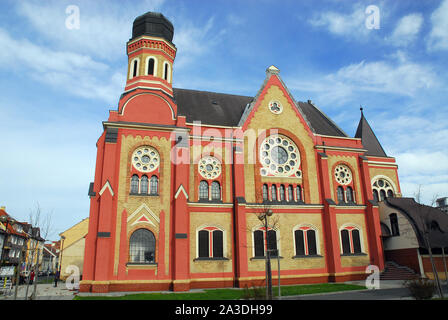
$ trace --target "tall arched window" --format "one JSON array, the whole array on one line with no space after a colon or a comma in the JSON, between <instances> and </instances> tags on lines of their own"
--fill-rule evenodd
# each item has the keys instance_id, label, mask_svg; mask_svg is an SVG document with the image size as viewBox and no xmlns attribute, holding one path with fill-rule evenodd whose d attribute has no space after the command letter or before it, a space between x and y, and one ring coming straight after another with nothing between
<instances>
[{"instance_id":1,"label":"tall arched window","mask_svg":"<svg viewBox=\"0 0 448 320\"><path fill-rule=\"evenodd\" d=\"M347 226L340 230L342 248L343 254L357 254L362 252L361 242L360 231L356 228L351 226Z\"/></svg>"},{"instance_id":2,"label":"tall arched window","mask_svg":"<svg viewBox=\"0 0 448 320\"><path fill-rule=\"evenodd\" d=\"M215 227L208 227L203 229L198 232L198 257L216 258L223 257L223 231L222 231Z\"/></svg>"},{"instance_id":3,"label":"tall arched window","mask_svg":"<svg viewBox=\"0 0 448 320\"><path fill-rule=\"evenodd\" d=\"M285 201L285 189L284 185L280 185L279 191L280 195L280 201Z\"/></svg>"},{"instance_id":4,"label":"tall arched window","mask_svg":"<svg viewBox=\"0 0 448 320\"><path fill-rule=\"evenodd\" d=\"M316 231L309 227L299 227L299 229L294 232L295 242L296 256L317 255L317 250Z\"/></svg>"},{"instance_id":5,"label":"tall arched window","mask_svg":"<svg viewBox=\"0 0 448 320\"><path fill-rule=\"evenodd\" d=\"M388 190L387 193L387 197L394 197L394 194L392 190Z\"/></svg>"},{"instance_id":6,"label":"tall arched window","mask_svg":"<svg viewBox=\"0 0 448 320\"><path fill-rule=\"evenodd\" d=\"M261 257L266 256L266 249L270 250L270 255L273 257L277 256L278 252L277 247L277 233L274 229L269 229L266 235L263 229L258 229L260 230L255 230L253 234L254 238L254 249L255 257Z\"/></svg>"},{"instance_id":7,"label":"tall arched window","mask_svg":"<svg viewBox=\"0 0 448 320\"><path fill-rule=\"evenodd\" d=\"M133 64L133 68L132 77L136 77L138 74L138 60L134 60Z\"/></svg>"},{"instance_id":8,"label":"tall arched window","mask_svg":"<svg viewBox=\"0 0 448 320\"><path fill-rule=\"evenodd\" d=\"M155 62L154 58L149 58L148 61L148 70L147 68L148 75L154 75L154 68Z\"/></svg>"},{"instance_id":9,"label":"tall arched window","mask_svg":"<svg viewBox=\"0 0 448 320\"><path fill-rule=\"evenodd\" d=\"M399 231L398 218L396 213L393 213L389 215L392 236L398 236L400 235Z\"/></svg>"},{"instance_id":10,"label":"tall arched window","mask_svg":"<svg viewBox=\"0 0 448 320\"><path fill-rule=\"evenodd\" d=\"M303 201L302 194L302 189L300 185L297 185L296 189L296 193L297 201Z\"/></svg>"},{"instance_id":11,"label":"tall arched window","mask_svg":"<svg viewBox=\"0 0 448 320\"><path fill-rule=\"evenodd\" d=\"M148 177L145 175L143 175L141 179L140 192L142 194L147 194L148 192Z\"/></svg>"},{"instance_id":12,"label":"tall arched window","mask_svg":"<svg viewBox=\"0 0 448 320\"><path fill-rule=\"evenodd\" d=\"M392 181L388 179L389 178L382 176L378 176L380 177L374 178L372 186L374 199L378 201L384 201L386 197L394 197L395 193L395 190Z\"/></svg>"},{"instance_id":13,"label":"tall arched window","mask_svg":"<svg viewBox=\"0 0 448 320\"><path fill-rule=\"evenodd\" d=\"M131 184L130 193L135 194L139 192L139 177L137 175L133 175L131 179Z\"/></svg>"},{"instance_id":14,"label":"tall arched window","mask_svg":"<svg viewBox=\"0 0 448 320\"><path fill-rule=\"evenodd\" d=\"M202 200L208 200L209 198L209 186L207 182L205 181L201 181L199 187L199 199Z\"/></svg>"},{"instance_id":15,"label":"tall arched window","mask_svg":"<svg viewBox=\"0 0 448 320\"><path fill-rule=\"evenodd\" d=\"M379 200L379 196L378 191L374 189L373 192L373 199L378 202Z\"/></svg>"},{"instance_id":16,"label":"tall arched window","mask_svg":"<svg viewBox=\"0 0 448 320\"><path fill-rule=\"evenodd\" d=\"M211 185L211 194L212 200L221 200L221 190L219 182L215 181L213 181Z\"/></svg>"},{"instance_id":17,"label":"tall arched window","mask_svg":"<svg viewBox=\"0 0 448 320\"><path fill-rule=\"evenodd\" d=\"M153 175L150 180L150 194L153 195L157 195L158 193L158 177L154 175Z\"/></svg>"},{"instance_id":18,"label":"tall arched window","mask_svg":"<svg viewBox=\"0 0 448 320\"><path fill-rule=\"evenodd\" d=\"M386 194L385 190L380 190L380 200L383 201L385 200L386 196Z\"/></svg>"},{"instance_id":19,"label":"tall arched window","mask_svg":"<svg viewBox=\"0 0 448 320\"><path fill-rule=\"evenodd\" d=\"M346 198L347 202L352 203L354 202L354 198L353 189L349 186L348 188L347 186L346 193Z\"/></svg>"},{"instance_id":20,"label":"tall arched window","mask_svg":"<svg viewBox=\"0 0 448 320\"><path fill-rule=\"evenodd\" d=\"M339 186L338 185L337 192L337 197L338 203L340 203L344 202L344 191L343 187Z\"/></svg>"},{"instance_id":21,"label":"tall arched window","mask_svg":"<svg viewBox=\"0 0 448 320\"><path fill-rule=\"evenodd\" d=\"M263 201L268 201L269 199L268 192L268 188L267 184L264 184L262 188L262 191Z\"/></svg>"},{"instance_id":22,"label":"tall arched window","mask_svg":"<svg viewBox=\"0 0 448 320\"><path fill-rule=\"evenodd\" d=\"M136 263L155 263L155 243L156 243L154 234L150 230L144 229L137 229L131 236L129 242L129 261Z\"/></svg>"},{"instance_id":23,"label":"tall arched window","mask_svg":"<svg viewBox=\"0 0 448 320\"><path fill-rule=\"evenodd\" d=\"M294 201L293 188L293 186L289 185L288 188L288 201Z\"/></svg>"},{"instance_id":24,"label":"tall arched window","mask_svg":"<svg viewBox=\"0 0 448 320\"><path fill-rule=\"evenodd\" d=\"M168 63L165 63L164 68L164 80L168 81L168 77L169 67Z\"/></svg>"},{"instance_id":25,"label":"tall arched window","mask_svg":"<svg viewBox=\"0 0 448 320\"><path fill-rule=\"evenodd\" d=\"M272 185L271 188L271 197L272 201L277 201L277 190L276 185Z\"/></svg>"}]
</instances>

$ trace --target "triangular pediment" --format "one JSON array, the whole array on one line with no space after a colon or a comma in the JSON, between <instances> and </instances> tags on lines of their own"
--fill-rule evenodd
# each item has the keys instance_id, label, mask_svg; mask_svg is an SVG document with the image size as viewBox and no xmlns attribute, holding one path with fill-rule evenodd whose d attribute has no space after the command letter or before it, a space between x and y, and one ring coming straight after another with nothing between
<instances>
[{"instance_id":1,"label":"triangular pediment","mask_svg":"<svg viewBox=\"0 0 448 320\"><path fill-rule=\"evenodd\" d=\"M107 180L103 187L102 188L99 193L100 196L102 196L105 191L108 190L113 198L114 194L114 193L112 188L108 180Z\"/></svg>"},{"instance_id":2,"label":"triangular pediment","mask_svg":"<svg viewBox=\"0 0 448 320\"><path fill-rule=\"evenodd\" d=\"M266 108L270 108L272 113L267 113L268 117L272 116L274 120L276 116L282 117L283 108L292 108L296 116L303 124L311 136L314 132L314 131L305 114L301 109L279 75L280 71L277 67L271 66L266 69L266 77L259 91L251 103L247 105L237 126L243 127L243 132L248 126L255 113L259 110L260 107ZM276 100L284 100L285 103L281 103L279 109L271 108L270 102L269 105L265 101L269 91L274 87L278 88L277 93L274 97L273 101Z\"/></svg>"},{"instance_id":3,"label":"triangular pediment","mask_svg":"<svg viewBox=\"0 0 448 320\"><path fill-rule=\"evenodd\" d=\"M159 217L144 203L143 203L128 217L127 221L130 225L134 225L138 223L147 223L151 225L155 226L160 223Z\"/></svg>"}]
</instances>

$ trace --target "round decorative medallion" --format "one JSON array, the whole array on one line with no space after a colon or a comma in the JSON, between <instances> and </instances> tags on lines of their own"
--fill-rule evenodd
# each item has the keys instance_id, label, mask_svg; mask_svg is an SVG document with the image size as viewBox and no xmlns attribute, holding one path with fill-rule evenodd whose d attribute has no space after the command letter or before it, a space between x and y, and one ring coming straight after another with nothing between
<instances>
[{"instance_id":1,"label":"round decorative medallion","mask_svg":"<svg viewBox=\"0 0 448 320\"><path fill-rule=\"evenodd\" d=\"M275 114L280 114L283 110L283 108L281 104L277 101L271 101L268 106L270 111Z\"/></svg>"},{"instance_id":2,"label":"round decorative medallion","mask_svg":"<svg viewBox=\"0 0 448 320\"><path fill-rule=\"evenodd\" d=\"M132 156L132 163L135 168L140 171L145 173L153 171L157 169L160 163L160 158L159 154L155 148L147 146L143 146L136 149Z\"/></svg>"},{"instance_id":3,"label":"round decorative medallion","mask_svg":"<svg viewBox=\"0 0 448 320\"><path fill-rule=\"evenodd\" d=\"M212 156L206 156L200 159L198 166L198 170L201 176L206 179L214 179L220 176L221 172L221 165L220 161L216 158Z\"/></svg>"},{"instance_id":4,"label":"round decorative medallion","mask_svg":"<svg viewBox=\"0 0 448 320\"><path fill-rule=\"evenodd\" d=\"M352 179L352 175L351 171L348 166L344 165L341 164L336 167L334 173L336 180L339 184L344 185L351 183Z\"/></svg>"},{"instance_id":5,"label":"round decorative medallion","mask_svg":"<svg viewBox=\"0 0 448 320\"><path fill-rule=\"evenodd\" d=\"M271 175L289 177L301 177L300 162L300 154L298 148L292 140L282 135L273 135L266 138L261 145L260 152L260 161L263 167L260 172L264 176Z\"/></svg>"}]
</instances>

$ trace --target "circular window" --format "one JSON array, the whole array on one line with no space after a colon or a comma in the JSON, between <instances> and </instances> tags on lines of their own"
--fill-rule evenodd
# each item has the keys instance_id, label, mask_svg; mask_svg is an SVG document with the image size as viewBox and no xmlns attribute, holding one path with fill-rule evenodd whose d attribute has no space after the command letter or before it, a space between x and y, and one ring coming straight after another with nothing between
<instances>
[{"instance_id":1,"label":"circular window","mask_svg":"<svg viewBox=\"0 0 448 320\"><path fill-rule=\"evenodd\" d=\"M158 151L153 148L148 146L144 146L139 148L135 150L132 156L132 163L134 167L138 170L142 172L151 172L157 169L159 165L160 161L160 157Z\"/></svg>"},{"instance_id":2,"label":"circular window","mask_svg":"<svg viewBox=\"0 0 448 320\"><path fill-rule=\"evenodd\" d=\"M207 156L202 158L199 162L198 166L198 170L201 176L206 179L214 179L220 176L221 172L221 165L220 161L216 158L212 156Z\"/></svg>"},{"instance_id":3,"label":"circular window","mask_svg":"<svg viewBox=\"0 0 448 320\"><path fill-rule=\"evenodd\" d=\"M351 171L348 166L344 165L341 164L336 167L335 170L334 174L337 182L342 185L346 185L352 182L352 176Z\"/></svg>"},{"instance_id":4,"label":"circular window","mask_svg":"<svg viewBox=\"0 0 448 320\"><path fill-rule=\"evenodd\" d=\"M262 142L260 152L260 162L263 167L260 172L264 176L270 175L292 177L301 177L300 164L300 156L298 148L292 140L282 135L269 136Z\"/></svg>"},{"instance_id":5,"label":"circular window","mask_svg":"<svg viewBox=\"0 0 448 320\"><path fill-rule=\"evenodd\" d=\"M268 106L270 111L275 114L280 114L282 112L283 108L281 104L277 101L271 101Z\"/></svg>"}]
</instances>

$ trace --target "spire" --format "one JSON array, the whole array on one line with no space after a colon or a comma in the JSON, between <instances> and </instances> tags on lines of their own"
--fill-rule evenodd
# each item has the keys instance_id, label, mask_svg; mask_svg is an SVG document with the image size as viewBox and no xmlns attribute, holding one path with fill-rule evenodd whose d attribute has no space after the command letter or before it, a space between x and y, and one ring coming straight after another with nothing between
<instances>
[{"instance_id":1,"label":"spire","mask_svg":"<svg viewBox=\"0 0 448 320\"><path fill-rule=\"evenodd\" d=\"M367 149L366 155L371 156L387 157L385 152L373 131L368 122L364 116L362 107L360 107L361 114L361 118L354 138L361 138L362 143L365 149Z\"/></svg>"}]
</instances>

